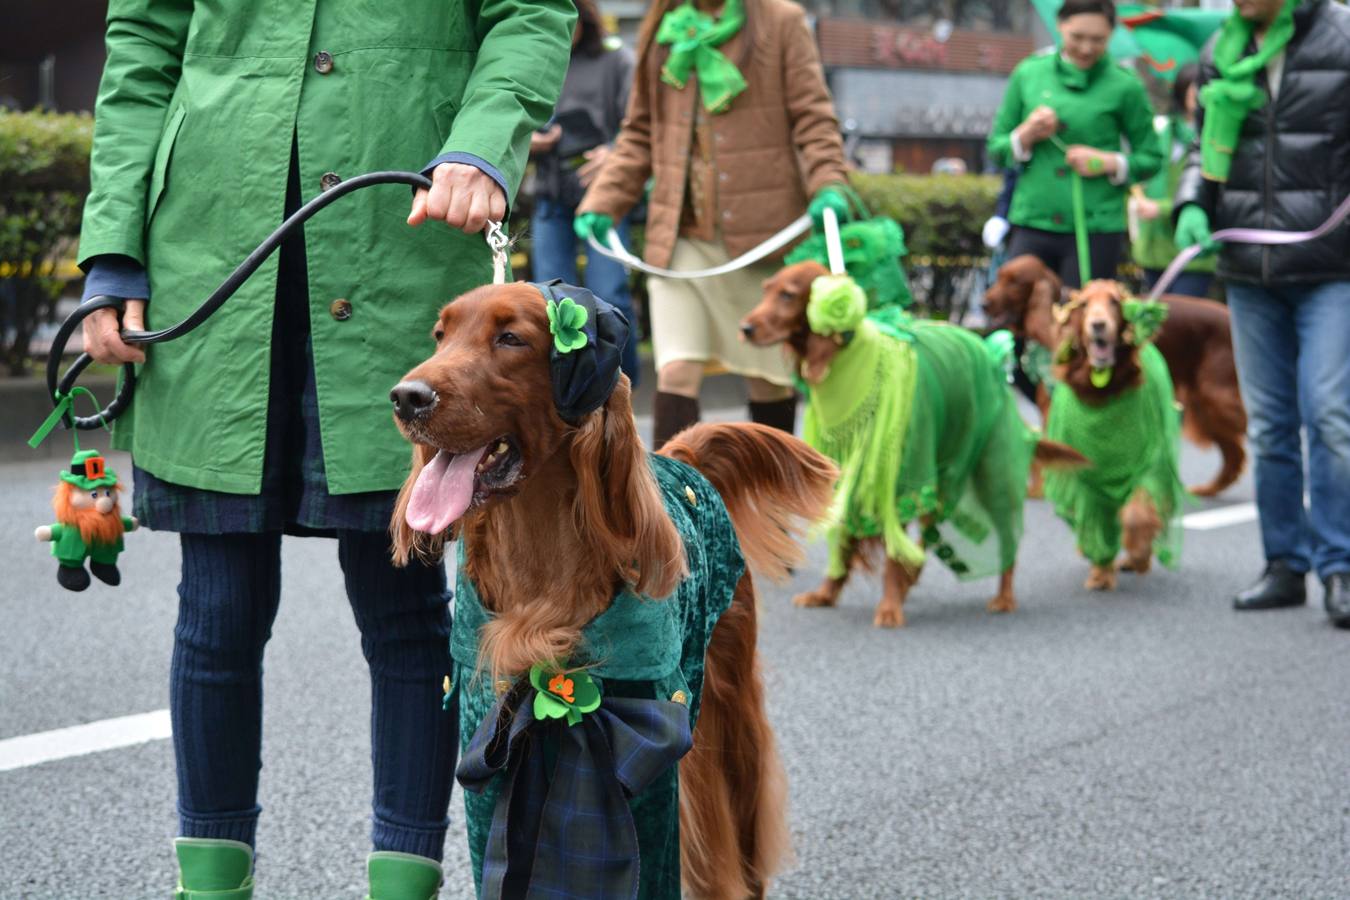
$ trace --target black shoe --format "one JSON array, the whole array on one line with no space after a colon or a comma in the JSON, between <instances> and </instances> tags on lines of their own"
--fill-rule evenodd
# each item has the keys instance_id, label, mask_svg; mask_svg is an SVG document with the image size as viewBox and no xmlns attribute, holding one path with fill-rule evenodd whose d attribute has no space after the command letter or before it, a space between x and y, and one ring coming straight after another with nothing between
<instances>
[{"instance_id":1,"label":"black shoe","mask_svg":"<svg viewBox=\"0 0 1350 900\"><path fill-rule=\"evenodd\" d=\"M84 591L91 583L89 573L82 567L75 567L60 565L57 570L57 579L61 586L71 591Z\"/></svg>"},{"instance_id":2,"label":"black shoe","mask_svg":"<svg viewBox=\"0 0 1350 900\"><path fill-rule=\"evenodd\" d=\"M1236 595L1233 605L1236 611L1262 610L1298 606L1306 603L1305 573L1292 570L1283 559L1269 562L1261 578L1250 587Z\"/></svg>"},{"instance_id":3,"label":"black shoe","mask_svg":"<svg viewBox=\"0 0 1350 900\"><path fill-rule=\"evenodd\" d=\"M108 564L95 562L91 562L89 567L92 574L103 582L111 586L116 586L120 584L120 573L115 564Z\"/></svg>"},{"instance_id":4,"label":"black shoe","mask_svg":"<svg viewBox=\"0 0 1350 900\"><path fill-rule=\"evenodd\" d=\"M1325 592L1324 599L1325 608L1332 622L1337 628L1350 629L1350 571L1330 574L1324 581Z\"/></svg>"}]
</instances>

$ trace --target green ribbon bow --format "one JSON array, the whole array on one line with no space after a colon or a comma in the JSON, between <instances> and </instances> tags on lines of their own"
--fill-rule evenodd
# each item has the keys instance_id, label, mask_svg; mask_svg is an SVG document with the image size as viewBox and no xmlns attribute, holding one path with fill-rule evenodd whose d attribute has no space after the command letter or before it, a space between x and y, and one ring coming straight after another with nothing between
<instances>
[{"instance_id":1,"label":"green ribbon bow","mask_svg":"<svg viewBox=\"0 0 1350 900\"><path fill-rule=\"evenodd\" d=\"M567 671L561 667L550 664L531 666L529 679L536 692L533 704L533 712L536 720L566 718L570 727L580 723L584 714L594 711L601 705L601 695L599 689L585 670Z\"/></svg>"},{"instance_id":2,"label":"green ribbon bow","mask_svg":"<svg viewBox=\"0 0 1350 900\"><path fill-rule=\"evenodd\" d=\"M1202 174L1206 179L1222 183L1227 181L1243 123L1248 115L1265 104L1267 95L1255 84L1255 77L1286 45L1294 33L1293 12L1299 0L1287 0L1270 25L1258 50L1250 56L1244 56L1253 34L1254 24L1242 18L1236 10L1226 19L1214 46L1213 59L1219 77L1208 82L1199 92L1198 101L1205 111L1201 145Z\"/></svg>"},{"instance_id":3,"label":"green ribbon bow","mask_svg":"<svg viewBox=\"0 0 1350 900\"><path fill-rule=\"evenodd\" d=\"M1168 316L1169 308L1165 303L1156 300L1136 299L1127 299L1122 304L1122 316L1128 324L1126 339L1135 346L1141 346L1151 341L1161 328Z\"/></svg>"},{"instance_id":4,"label":"green ribbon bow","mask_svg":"<svg viewBox=\"0 0 1350 900\"><path fill-rule=\"evenodd\" d=\"M554 345L558 352L564 354L584 348L588 342L588 337L584 330L588 317L587 310L569 298L564 298L559 303L551 299L547 301L547 314L550 331L554 338Z\"/></svg>"},{"instance_id":5,"label":"green ribbon bow","mask_svg":"<svg viewBox=\"0 0 1350 900\"><path fill-rule=\"evenodd\" d=\"M727 110L736 96L746 88L746 82L738 68L717 48L738 33L745 23L745 14L742 0L727 0L722 14L717 20L695 8L691 2L686 2L665 14L657 31L656 43L671 46L670 56L662 67L661 76L663 82L681 90L686 86L691 70L697 75L703 107L711 114L719 114Z\"/></svg>"},{"instance_id":6,"label":"green ribbon bow","mask_svg":"<svg viewBox=\"0 0 1350 900\"><path fill-rule=\"evenodd\" d=\"M806 313L811 330L817 334L826 336L856 330L867 312L867 298L864 292L851 277L844 275L823 275L812 282Z\"/></svg>"},{"instance_id":7,"label":"green ribbon bow","mask_svg":"<svg viewBox=\"0 0 1350 900\"><path fill-rule=\"evenodd\" d=\"M97 400L91 391L85 388L76 386L67 394L63 395L57 392L56 397L57 402L53 410L38 428L28 442L30 447L36 449L55 428L57 424L71 413L75 396L82 394L87 395L94 404L96 409L100 408ZM72 436L76 451L80 450L77 431L72 430ZM103 424L107 428L106 420Z\"/></svg>"}]
</instances>

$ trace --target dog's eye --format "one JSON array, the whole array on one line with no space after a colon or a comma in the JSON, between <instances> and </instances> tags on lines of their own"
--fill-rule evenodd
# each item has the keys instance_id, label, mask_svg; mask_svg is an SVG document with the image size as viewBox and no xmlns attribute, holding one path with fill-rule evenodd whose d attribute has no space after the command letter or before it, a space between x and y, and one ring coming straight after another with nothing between
<instances>
[{"instance_id":1,"label":"dog's eye","mask_svg":"<svg viewBox=\"0 0 1350 900\"><path fill-rule=\"evenodd\" d=\"M445 332L443 328L438 327L433 330L433 339L438 343L444 338Z\"/></svg>"},{"instance_id":2,"label":"dog's eye","mask_svg":"<svg viewBox=\"0 0 1350 900\"><path fill-rule=\"evenodd\" d=\"M788 303L792 302L796 299L796 295L794 293L787 291L782 291L779 295L779 302Z\"/></svg>"},{"instance_id":3,"label":"dog's eye","mask_svg":"<svg viewBox=\"0 0 1350 900\"><path fill-rule=\"evenodd\" d=\"M506 331L498 335L496 342L498 346L521 347L527 346L525 342L517 335L514 332Z\"/></svg>"}]
</instances>

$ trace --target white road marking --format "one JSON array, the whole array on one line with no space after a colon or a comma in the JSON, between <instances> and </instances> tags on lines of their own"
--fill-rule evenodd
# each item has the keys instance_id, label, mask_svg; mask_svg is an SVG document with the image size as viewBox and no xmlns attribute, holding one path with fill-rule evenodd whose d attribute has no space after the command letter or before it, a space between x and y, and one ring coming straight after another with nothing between
<instances>
[{"instance_id":1,"label":"white road marking","mask_svg":"<svg viewBox=\"0 0 1350 900\"><path fill-rule=\"evenodd\" d=\"M0 740L0 772L33 766L52 761L170 738L171 734L170 714L168 708L151 712L103 720L85 724Z\"/></svg>"},{"instance_id":2,"label":"white road marking","mask_svg":"<svg viewBox=\"0 0 1350 900\"><path fill-rule=\"evenodd\" d=\"M1258 515L1255 503L1247 502L1220 507L1187 514L1182 518L1183 528L1195 530L1211 530L1258 520Z\"/></svg>"}]
</instances>

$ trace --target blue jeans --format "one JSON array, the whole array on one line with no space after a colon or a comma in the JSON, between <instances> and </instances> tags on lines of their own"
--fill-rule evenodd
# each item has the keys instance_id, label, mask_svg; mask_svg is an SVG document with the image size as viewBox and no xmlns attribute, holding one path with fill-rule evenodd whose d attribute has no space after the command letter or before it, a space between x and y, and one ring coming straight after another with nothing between
<instances>
[{"instance_id":1,"label":"blue jeans","mask_svg":"<svg viewBox=\"0 0 1350 900\"><path fill-rule=\"evenodd\" d=\"M1182 271L1168 288L1167 293L1202 298L1208 297L1210 287L1214 277L1212 273L1206 272L1186 272ZM1151 290L1164 273L1164 270L1144 268L1143 273L1143 282L1146 290Z\"/></svg>"},{"instance_id":2,"label":"blue jeans","mask_svg":"<svg viewBox=\"0 0 1350 900\"><path fill-rule=\"evenodd\" d=\"M578 242L572 227L576 209L541 197L536 202L532 223L532 269L535 280L543 282L558 277L570 284L579 285L576 262ZM630 336L621 356L621 368L636 388L639 378L637 347L640 337L633 311L627 271L617 262L593 251L587 244L585 248L587 256L585 287L620 310L630 322ZM629 234L627 219L615 224L615 230L627 247Z\"/></svg>"},{"instance_id":3,"label":"blue jeans","mask_svg":"<svg viewBox=\"0 0 1350 900\"><path fill-rule=\"evenodd\" d=\"M1255 461L1256 494L1266 560L1284 560L1296 571L1314 570L1321 577L1350 570L1350 280L1270 287L1230 281L1227 288L1239 382L1248 415L1248 437ZM1304 462L1299 427L1307 428L1309 510L1304 507Z\"/></svg>"},{"instance_id":4,"label":"blue jeans","mask_svg":"<svg viewBox=\"0 0 1350 900\"><path fill-rule=\"evenodd\" d=\"M253 844L257 820L262 718L262 660L280 599L281 533L273 532L241 534L182 534L182 580L171 672L170 705L177 770L180 834L187 837L230 839ZM447 813L457 756L457 710L442 710L442 681L448 673L449 592L444 566L412 563L400 570L391 565L387 532L338 531L337 551L371 679L371 749L374 779L372 831L373 847L440 859L448 822ZM316 703L341 704L345 698L326 695L321 672L315 675L313 689ZM355 716L364 699L352 698L344 714Z\"/></svg>"}]
</instances>

